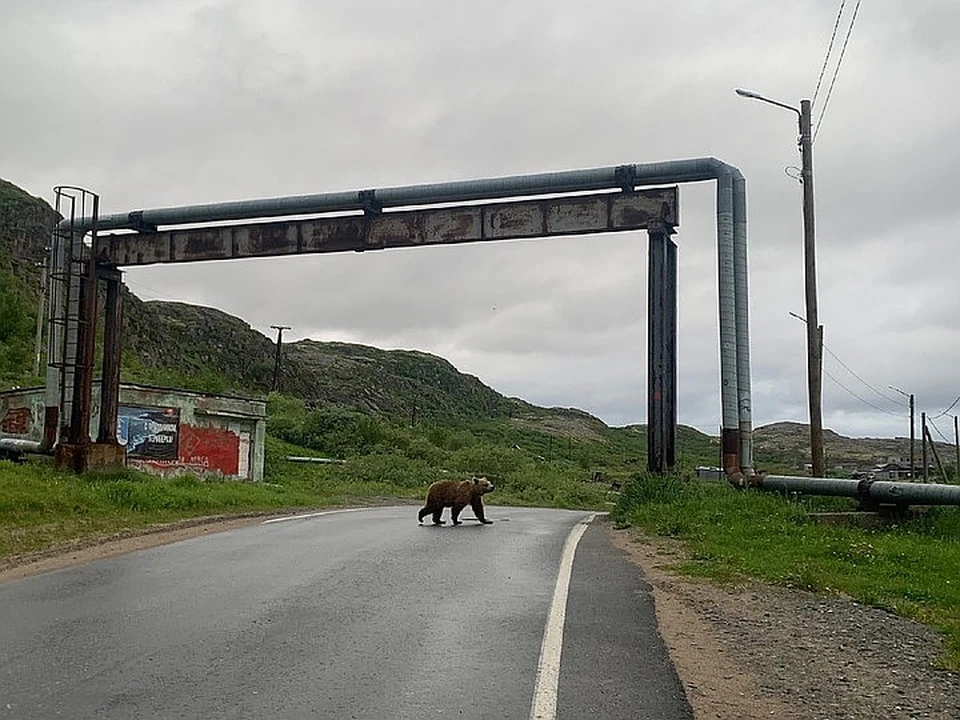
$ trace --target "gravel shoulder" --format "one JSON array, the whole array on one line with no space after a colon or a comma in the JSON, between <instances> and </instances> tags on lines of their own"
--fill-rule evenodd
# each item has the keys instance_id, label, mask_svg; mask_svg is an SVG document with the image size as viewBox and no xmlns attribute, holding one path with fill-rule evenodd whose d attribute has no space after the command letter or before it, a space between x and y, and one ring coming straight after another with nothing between
<instances>
[{"instance_id":1,"label":"gravel shoulder","mask_svg":"<svg viewBox=\"0 0 960 720\"><path fill-rule=\"evenodd\" d=\"M727 587L681 576L669 569L684 558L681 545L668 539L645 536L633 530L617 530L605 523L611 542L641 568L654 596L659 628L698 720L728 719L831 720L918 719L957 720L960 716L960 675L936 669L935 660L943 643L942 637L924 625L839 597L828 597L755 583ZM41 554L0 560L0 582L46 572L94 560L262 522L266 514L235 518L207 518L117 535L94 542L62 547Z\"/></svg>"},{"instance_id":2,"label":"gravel shoulder","mask_svg":"<svg viewBox=\"0 0 960 720\"><path fill-rule=\"evenodd\" d=\"M960 675L936 669L935 662L943 643L942 636L923 625L840 596L824 597L805 592L755 583L728 587L677 575L669 568L685 557L679 543L641 535L633 530L615 530L608 524L612 542L640 566L652 588L660 628L697 718L756 718L856 720L931 718L950 720L960 719Z\"/></svg>"}]
</instances>

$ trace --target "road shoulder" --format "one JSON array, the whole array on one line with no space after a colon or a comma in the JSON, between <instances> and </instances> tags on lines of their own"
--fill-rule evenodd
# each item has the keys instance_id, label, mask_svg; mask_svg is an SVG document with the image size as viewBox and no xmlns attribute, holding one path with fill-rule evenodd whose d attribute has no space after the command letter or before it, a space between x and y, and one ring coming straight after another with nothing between
<instances>
[{"instance_id":1,"label":"road shoulder","mask_svg":"<svg viewBox=\"0 0 960 720\"><path fill-rule=\"evenodd\" d=\"M234 529L261 522L272 515L258 513L239 517L208 517L189 520L152 527L132 529L104 537L99 537L55 547L45 551L25 555L0 558L0 582L18 579L140 550L169 544L205 535Z\"/></svg>"},{"instance_id":2,"label":"road shoulder","mask_svg":"<svg viewBox=\"0 0 960 720\"><path fill-rule=\"evenodd\" d=\"M606 522L595 522L586 530L576 551L567 602L558 699L558 717L596 717L608 720L646 718L693 719L692 711L668 651L658 631L658 623L649 586L639 568L632 564L624 553L611 546Z\"/></svg>"},{"instance_id":3,"label":"road shoulder","mask_svg":"<svg viewBox=\"0 0 960 720\"><path fill-rule=\"evenodd\" d=\"M610 522L603 524L613 544L625 552L641 568L652 589L659 627L697 719L738 717L747 720L776 717L784 719L832 717L871 720L878 718L933 718L954 720L960 716L960 676L937 669L935 661L944 639L928 627L843 597L824 597L802 591L754 583L727 587L680 576L670 568L686 558L678 542L645 536L633 530L615 530Z\"/></svg>"}]
</instances>

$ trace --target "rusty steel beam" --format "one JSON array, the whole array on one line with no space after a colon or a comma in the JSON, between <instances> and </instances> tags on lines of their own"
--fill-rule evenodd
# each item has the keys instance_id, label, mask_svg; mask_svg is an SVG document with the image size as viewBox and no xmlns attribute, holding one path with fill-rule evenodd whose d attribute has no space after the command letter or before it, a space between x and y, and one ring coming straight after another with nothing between
<instances>
[{"instance_id":1,"label":"rusty steel beam","mask_svg":"<svg viewBox=\"0 0 960 720\"><path fill-rule=\"evenodd\" d=\"M648 471L660 474L674 470L676 459L677 401L677 245L671 238L673 228L663 223L653 222L648 229L649 248L648 256L648 395L647 435L648 441Z\"/></svg>"},{"instance_id":2,"label":"rusty steel beam","mask_svg":"<svg viewBox=\"0 0 960 720\"><path fill-rule=\"evenodd\" d=\"M104 327L101 396L97 442L103 444L117 444L118 415L120 383L122 311L121 277L119 272L108 268L100 268L101 276L106 282L106 292L104 314Z\"/></svg>"},{"instance_id":3,"label":"rusty steel beam","mask_svg":"<svg viewBox=\"0 0 960 720\"><path fill-rule=\"evenodd\" d=\"M300 254L356 251L516 239L603 233L646 229L651 222L675 226L679 224L678 187L487 204L273 222L100 236L101 259L116 266L127 266Z\"/></svg>"}]
</instances>

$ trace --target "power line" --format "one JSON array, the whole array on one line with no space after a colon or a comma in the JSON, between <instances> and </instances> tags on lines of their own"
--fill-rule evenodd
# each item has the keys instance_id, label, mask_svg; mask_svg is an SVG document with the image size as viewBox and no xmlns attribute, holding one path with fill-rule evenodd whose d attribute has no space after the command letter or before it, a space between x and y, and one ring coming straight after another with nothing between
<instances>
[{"instance_id":1,"label":"power line","mask_svg":"<svg viewBox=\"0 0 960 720\"><path fill-rule=\"evenodd\" d=\"M844 368L868 388L883 399L900 407L901 403L880 391L868 382L848 365L835 353L826 346L821 339L821 347L839 363ZM903 413L898 413L879 406L872 402L862 397L841 382L835 377L824 370L823 373L838 386L851 395L865 404L883 413L896 417L908 417ZM807 322L803 317L791 312L790 315L805 323Z\"/></svg>"},{"instance_id":2,"label":"power line","mask_svg":"<svg viewBox=\"0 0 960 720\"><path fill-rule=\"evenodd\" d=\"M885 394L870 384L845 363L831 350L824 344L824 350L829 354L842 366L868 388L882 398L895 405L902 406L901 402Z\"/></svg>"},{"instance_id":3,"label":"power line","mask_svg":"<svg viewBox=\"0 0 960 720\"><path fill-rule=\"evenodd\" d=\"M822 109L813 134L813 140L815 141L817 136L831 97L838 74L843 61L848 42L852 33L861 3L861 0L857 0L845 37L835 69L824 101L824 105Z\"/></svg>"},{"instance_id":4,"label":"power line","mask_svg":"<svg viewBox=\"0 0 960 720\"><path fill-rule=\"evenodd\" d=\"M834 44L843 11L845 6L846 0L841 0L840 5L827 49L817 82L811 106L815 106L818 98L822 82Z\"/></svg>"},{"instance_id":5,"label":"power line","mask_svg":"<svg viewBox=\"0 0 960 720\"><path fill-rule=\"evenodd\" d=\"M944 442L950 444L952 441L948 440L933 421L933 419L928 416L927 419L928 423L935 429L938 435L942 438Z\"/></svg>"},{"instance_id":6,"label":"power line","mask_svg":"<svg viewBox=\"0 0 960 720\"><path fill-rule=\"evenodd\" d=\"M821 347L839 363L845 369L865 386L880 397L890 403L902 407L902 403L897 399L887 395L873 386L848 365L821 340ZM796 313L790 312L789 314L802 322L806 323L806 319ZM831 378L838 384L841 384L835 378ZM890 412L881 408L877 408L884 412Z\"/></svg>"},{"instance_id":7,"label":"power line","mask_svg":"<svg viewBox=\"0 0 960 720\"><path fill-rule=\"evenodd\" d=\"M851 395L865 404L879 411L892 416L901 418L906 416L906 414L900 413L896 413L881 407L862 397L853 391L828 372L824 370L824 374L837 385Z\"/></svg>"},{"instance_id":8,"label":"power line","mask_svg":"<svg viewBox=\"0 0 960 720\"><path fill-rule=\"evenodd\" d=\"M928 419L938 419L945 415L957 405L960 401L960 397L959 397L953 401L953 403L944 410L938 414L934 416L928 416Z\"/></svg>"}]
</instances>

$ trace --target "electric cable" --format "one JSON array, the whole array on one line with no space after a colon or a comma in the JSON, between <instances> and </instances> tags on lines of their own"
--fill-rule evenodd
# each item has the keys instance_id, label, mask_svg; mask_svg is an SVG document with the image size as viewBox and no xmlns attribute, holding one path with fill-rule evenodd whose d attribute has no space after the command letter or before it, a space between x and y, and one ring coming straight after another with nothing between
<instances>
[{"instance_id":1,"label":"electric cable","mask_svg":"<svg viewBox=\"0 0 960 720\"><path fill-rule=\"evenodd\" d=\"M861 0L857 0L845 37L840 53L824 102L824 104L814 130L813 135L812 142L815 142L832 94L845 54L846 49L856 21L861 3Z\"/></svg>"}]
</instances>

